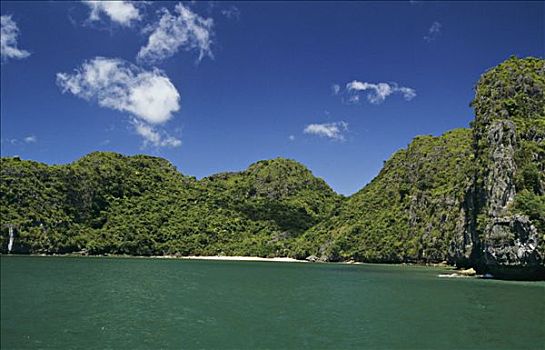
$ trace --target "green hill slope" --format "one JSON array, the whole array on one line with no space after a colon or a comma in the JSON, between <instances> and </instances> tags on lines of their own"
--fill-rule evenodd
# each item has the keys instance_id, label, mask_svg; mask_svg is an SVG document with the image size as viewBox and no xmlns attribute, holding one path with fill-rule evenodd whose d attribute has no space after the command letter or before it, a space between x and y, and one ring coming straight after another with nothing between
<instances>
[{"instance_id":1,"label":"green hill slope","mask_svg":"<svg viewBox=\"0 0 545 350\"><path fill-rule=\"evenodd\" d=\"M226 254L233 255L288 256L293 240L307 229L330 215L341 199L323 180L315 178L309 170L295 161L280 159L258 162L242 172L216 175L199 181L182 175L166 160L147 156L126 157L118 154L95 152L69 165L53 166L11 158L2 158L0 193L2 197L2 223L15 225L19 234L14 251L38 253L64 253L84 250L93 254L133 254L138 255L187 254ZM3 230L2 249L7 250L7 230Z\"/></svg>"},{"instance_id":2,"label":"green hill slope","mask_svg":"<svg viewBox=\"0 0 545 350\"><path fill-rule=\"evenodd\" d=\"M449 246L457 230L463 229L464 223L462 206L465 194L470 185L473 155L471 144L472 135L470 129L456 129L439 137L421 136L414 139L407 149L396 152L385 164L379 175L360 191L349 198L339 210L339 214L311 229L306 236L307 240L319 239L317 243L312 245L316 250L312 252L323 260L353 260L378 262L431 261L442 261L448 258Z\"/></svg>"}]
</instances>

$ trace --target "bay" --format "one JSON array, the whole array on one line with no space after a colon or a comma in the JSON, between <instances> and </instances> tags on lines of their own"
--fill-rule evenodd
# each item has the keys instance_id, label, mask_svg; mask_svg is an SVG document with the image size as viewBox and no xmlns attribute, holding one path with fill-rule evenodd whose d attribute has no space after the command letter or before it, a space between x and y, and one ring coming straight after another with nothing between
<instances>
[{"instance_id":1,"label":"bay","mask_svg":"<svg viewBox=\"0 0 545 350\"><path fill-rule=\"evenodd\" d=\"M1 348L98 349L150 349L171 348L182 349L393 349L543 349L545 345L545 283L500 281L469 278L437 278L445 269L419 266L316 264L136 258L1 256Z\"/></svg>"}]
</instances>

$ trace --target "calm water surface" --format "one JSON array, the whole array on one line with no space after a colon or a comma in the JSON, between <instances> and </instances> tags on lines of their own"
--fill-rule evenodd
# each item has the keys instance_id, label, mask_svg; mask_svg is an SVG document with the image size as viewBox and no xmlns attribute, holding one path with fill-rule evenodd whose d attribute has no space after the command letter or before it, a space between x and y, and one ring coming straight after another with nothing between
<instances>
[{"instance_id":1,"label":"calm water surface","mask_svg":"<svg viewBox=\"0 0 545 350\"><path fill-rule=\"evenodd\" d=\"M403 349L545 349L545 283L437 278L443 270L436 268L372 265L300 264L296 263L199 261L132 258L98 258L2 256L1 261L1 348L91 348L132 349L136 348L279 349L293 348L364 349L398 348Z\"/></svg>"}]
</instances>

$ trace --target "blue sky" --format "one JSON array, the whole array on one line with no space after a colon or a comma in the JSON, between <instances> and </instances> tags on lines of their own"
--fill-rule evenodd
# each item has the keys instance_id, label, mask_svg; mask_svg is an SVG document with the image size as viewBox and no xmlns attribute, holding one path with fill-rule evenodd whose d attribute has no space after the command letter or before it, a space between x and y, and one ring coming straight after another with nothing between
<instances>
[{"instance_id":1,"label":"blue sky","mask_svg":"<svg viewBox=\"0 0 545 350\"><path fill-rule=\"evenodd\" d=\"M94 150L114 151L129 155L143 153L168 158L182 173L200 178L221 171L242 170L255 161L285 156L302 162L339 192L351 195L370 181L394 151L406 146L417 134L439 135L451 128L466 127L474 116L469 106L473 93L473 87L481 73L512 55L543 57L545 50L545 10L543 2L211 2L94 3L74 2L2 2L1 127L1 156L14 155L51 164L68 163Z\"/></svg>"}]
</instances>

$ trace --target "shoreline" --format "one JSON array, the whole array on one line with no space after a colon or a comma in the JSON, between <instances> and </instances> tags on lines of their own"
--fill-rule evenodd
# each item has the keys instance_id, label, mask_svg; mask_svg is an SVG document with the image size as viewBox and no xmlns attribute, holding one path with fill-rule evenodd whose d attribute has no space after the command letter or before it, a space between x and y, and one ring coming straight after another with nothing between
<instances>
[{"instance_id":1,"label":"shoreline","mask_svg":"<svg viewBox=\"0 0 545 350\"><path fill-rule=\"evenodd\" d=\"M473 268L461 268L441 262L437 263L409 262L402 263L386 262L376 262L342 261L335 262L315 261L304 260L286 257L273 257L269 258L254 256L222 256L218 255L212 256L202 256L192 255L188 256L172 255L152 255L148 256L142 255L124 255L110 254L100 255L78 254L71 253L65 254L12 254L0 253L0 257L29 257L90 258L123 259L147 259L170 260L196 260L211 261L258 262L297 263L306 263L322 265L366 265L408 267L443 269L442 273L440 273L435 277L448 279L452 278L459 279L481 279L528 282L538 281L545 281L541 279L514 279L504 278L489 273L481 274L477 273Z\"/></svg>"},{"instance_id":2,"label":"shoreline","mask_svg":"<svg viewBox=\"0 0 545 350\"><path fill-rule=\"evenodd\" d=\"M154 258L170 258L188 260L202 260L225 261L254 261L277 262L290 262L303 263L307 263L310 261L286 257L278 257L268 258L253 256L182 256L178 257L164 256L154 256Z\"/></svg>"},{"instance_id":3,"label":"shoreline","mask_svg":"<svg viewBox=\"0 0 545 350\"><path fill-rule=\"evenodd\" d=\"M347 265L378 265L416 267L428 267L445 269L444 273L440 273L437 277L444 278L494 278L490 275L478 275L472 268L468 269L458 269L454 266L443 263L383 263L361 262L350 260L351 261L329 262L303 260L287 257L273 257L269 258L254 256L225 256L221 255L209 256L202 256L192 255L188 256L170 255L154 255L150 256L136 255L118 255L114 254L98 255L76 254L6 254L0 253L0 256L22 256L45 257L69 257L100 258L145 259L180 260L222 261L255 262L269 262L292 263L330 264Z\"/></svg>"},{"instance_id":4,"label":"shoreline","mask_svg":"<svg viewBox=\"0 0 545 350\"><path fill-rule=\"evenodd\" d=\"M261 262L273 262L296 263L331 264L354 265L366 265L364 264L377 265L408 266L437 267L453 270L457 267L443 263L406 262L394 263L396 262L363 262L351 260L347 261L313 261L298 259L287 257L271 257L245 256L209 255L191 255L187 256L175 255L137 255L115 254L101 254L97 255L91 254L65 253L67 254L50 254L42 253L36 254L4 253L0 253L0 256L22 256L45 257L77 257L100 258L111 258L162 259L185 260L198 260L221 261L238 261Z\"/></svg>"},{"instance_id":5,"label":"shoreline","mask_svg":"<svg viewBox=\"0 0 545 350\"><path fill-rule=\"evenodd\" d=\"M229 261L238 261L261 262L273 262L296 263L309 263L310 261L286 257L274 257L270 258L254 256L222 256L218 255L212 256L204 256L192 255L188 256L168 255L152 255L148 256L142 255L107 254L99 255L66 253L68 254L17 254L9 253L11 254L0 253L0 256L37 257L72 257L95 258L125 258L146 259L189 260ZM358 262L355 264L363 264Z\"/></svg>"}]
</instances>

